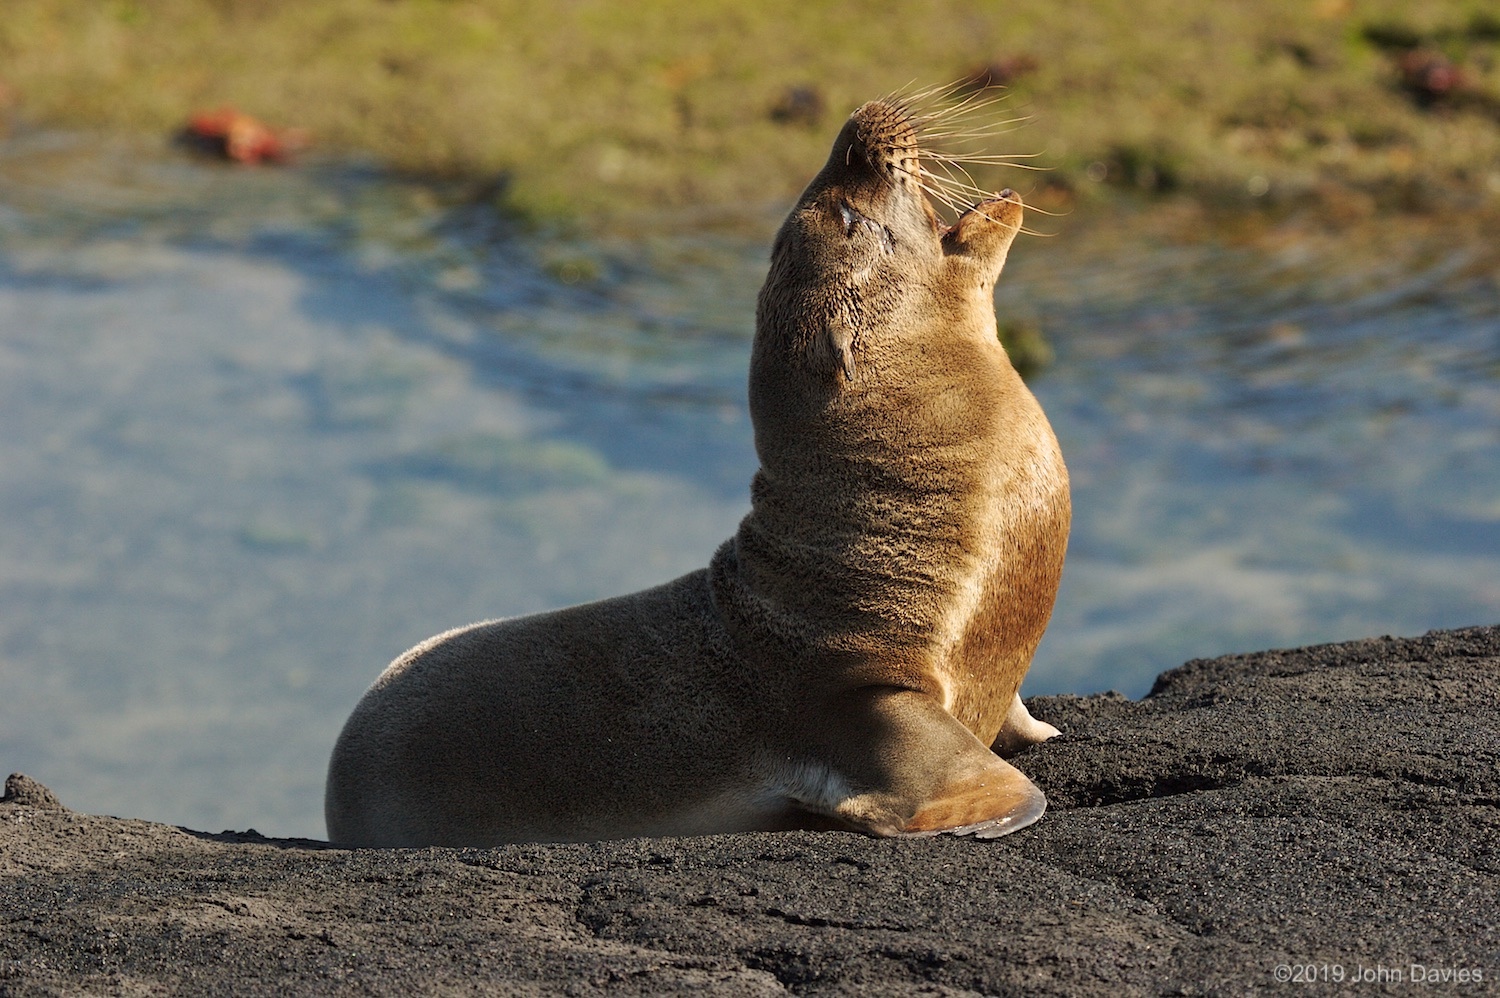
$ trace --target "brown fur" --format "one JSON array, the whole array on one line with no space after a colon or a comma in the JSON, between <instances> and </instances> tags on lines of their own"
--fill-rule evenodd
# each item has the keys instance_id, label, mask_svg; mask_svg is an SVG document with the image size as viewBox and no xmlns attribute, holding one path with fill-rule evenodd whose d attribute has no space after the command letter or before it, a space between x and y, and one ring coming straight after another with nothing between
<instances>
[{"instance_id":1,"label":"brown fur","mask_svg":"<svg viewBox=\"0 0 1500 998\"><path fill-rule=\"evenodd\" d=\"M1050 614L1063 561L1070 511L1064 463L1043 413L1006 359L996 335L992 288L1021 222L1021 200L1006 191L944 228L923 196L916 124L899 101L880 101L858 109L778 235L759 303L749 397L761 467L752 484L752 510L706 568L645 592L532 617L481 624L434 638L394 662L356 708L334 750L326 804L331 839L356 845L456 845L801 827L851 827L878 835L946 831L1003 834L1038 818L1045 803L1039 790L989 748L1013 749L1054 732L1028 716L1016 693Z\"/></svg>"}]
</instances>

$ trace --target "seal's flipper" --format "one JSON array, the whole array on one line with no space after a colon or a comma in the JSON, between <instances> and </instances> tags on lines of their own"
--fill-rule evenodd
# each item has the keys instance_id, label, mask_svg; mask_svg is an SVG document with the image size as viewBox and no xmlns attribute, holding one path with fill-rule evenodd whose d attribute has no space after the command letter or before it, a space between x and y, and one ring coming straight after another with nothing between
<instances>
[{"instance_id":1,"label":"seal's flipper","mask_svg":"<svg viewBox=\"0 0 1500 998\"><path fill-rule=\"evenodd\" d=\"M833 814L853 827L877 835L926 835L945 833L994 838L1035 823L1045 809L1045 796L1023 773L997 756L932 697L917 691L886 688L855 691L859 704L844 706L839 715L835 769L846 792L836 801L827 801Z\"/></svg>"},{"instance_id":2,"label":"seal's flipper","mask_svg":"<svg viewBox=\"0 0 1500 998\"><path fill-rule=\"evenodd\" d=\"M1017 692L1001 729L992 746L992 750L1002 756L1008 757L1025 748L1057 736L1061 733L1055 726L1032 717Z\"/></svg>"},{"instance_id":3,"label":"seal's flipper","mask_svg":"<svg viewBox=\"0 0 1500 998\"><path fill-rule=\"evenodd\" d=\"M996 838L1030 825L1041 817L1046 807L1045 795L1020 770L990 754L993 764L986 772L941 789L939 797L925 801L903 830L902 835L921 836L938 834L971 835L980 839Z\"/></svg>"}]
</instances>

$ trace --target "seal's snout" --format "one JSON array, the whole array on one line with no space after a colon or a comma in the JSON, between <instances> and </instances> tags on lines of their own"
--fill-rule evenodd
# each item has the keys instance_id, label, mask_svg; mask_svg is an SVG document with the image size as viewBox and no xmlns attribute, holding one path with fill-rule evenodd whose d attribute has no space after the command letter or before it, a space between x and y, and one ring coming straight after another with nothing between
<instances>
[{"instance_id":1,"label":"seal's snout","mask_svg":"<svg viewBox=\"0 0 1500 998\"><path fill-rule=\"evenodd\" d=\"M861 106L850 116L835 145L829 166L842 166L845 172L868 173L877 181L898 181L916 172L919 131L909 112L898 104L887 101L871 101Z\"/></svg>"},{"instance_id":2,"label":"seal's snout","mask_svg":"<svg viewBox=\"0 0 1500 998\"><path fill-rule=\"evenodd\" d=\"M918 130L910 112L900 104L885 100L875 100L861 105L851 116L850 120L856 124L860 139L870 146L886 146L908 150L916 148L918 137Z\"/></svg>"}]
</instances>

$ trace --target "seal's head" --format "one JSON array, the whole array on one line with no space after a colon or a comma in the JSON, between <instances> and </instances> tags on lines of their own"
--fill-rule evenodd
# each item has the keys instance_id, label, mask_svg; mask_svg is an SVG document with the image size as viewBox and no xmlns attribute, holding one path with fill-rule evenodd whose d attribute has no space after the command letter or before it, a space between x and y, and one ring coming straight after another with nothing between
<instances>
[{"instance_id":1,"label":"seal's head","mask_svg":"<svg viewBox=\"0 0 1500 998\"><path fill-rule=\"evenodd\" d=\"M991 292L1022 220L1022 199L1007 189L962 213L955 224L946 226L928 199L930 194L942 196L943 177L927 171L920 142L922 125L941 119L941 115L920 115L899 98L869 101L851 115L835 141L827 163L808 186L778 234L772 254L772 267L759 302L758 326L763 334L772 330L790 352L826 375L854 381L864 340L886 324L906 329L921 324L919 310L935 316L979 302L992 319Z\"/></svg>"}]
</instances>

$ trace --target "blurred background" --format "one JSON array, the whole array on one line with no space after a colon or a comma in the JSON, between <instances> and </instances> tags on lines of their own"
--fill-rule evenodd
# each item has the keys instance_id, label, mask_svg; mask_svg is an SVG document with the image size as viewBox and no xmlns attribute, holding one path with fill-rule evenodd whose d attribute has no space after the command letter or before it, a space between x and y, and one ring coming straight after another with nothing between
<instances>
[{"instance_id":1,"label":"blurred background","mask_svg":"<svg viewBox=\"0 0 1500 998\"><path fill-rule=\"evenodd\" d=\"M957 97L996 98L983 148L1040 169L974 168L980 186L1017 188L1033 208L996 295L1006 339L1055 426L1074 479L1075 525L1061 596L1025 693L1147 692L1156 674L1193 657L1500 621L1500 66L1500 19L1489 2L1208 3L1189 16L1176 1L845 3L512 3L501 0L136 0L6 0L0 34L0 767L40 779L76 810L320 838L323 770L336 733L366 685L404 648L446 627L627 592L700 567L745 512L755 463L743 390L755 301L774 229L855 105L898 89L959 80Z\"/></svg>"}]
</instances>

